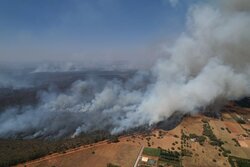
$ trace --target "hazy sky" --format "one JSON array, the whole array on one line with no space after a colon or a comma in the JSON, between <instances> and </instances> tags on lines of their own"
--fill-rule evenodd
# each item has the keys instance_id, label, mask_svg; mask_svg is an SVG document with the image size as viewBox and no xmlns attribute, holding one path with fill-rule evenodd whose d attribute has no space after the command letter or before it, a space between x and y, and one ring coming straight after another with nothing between
<instances>
[{"instance_id":1,"label":"hazy sky","mask_svg":"<svg viewBox=\"0 0 250 167\"><path fill-rule=\"evenodd\" d=\"M86 62L111 61L152 61L156 57L149 51L154 49L153 47L162 41L170 41L181 32L185 29L186 14L189 6L195 1L193 0L154 0L0 0L0 54L1 62L33 62L56 61L81 61Z\"/></svg>"}]
</instances>

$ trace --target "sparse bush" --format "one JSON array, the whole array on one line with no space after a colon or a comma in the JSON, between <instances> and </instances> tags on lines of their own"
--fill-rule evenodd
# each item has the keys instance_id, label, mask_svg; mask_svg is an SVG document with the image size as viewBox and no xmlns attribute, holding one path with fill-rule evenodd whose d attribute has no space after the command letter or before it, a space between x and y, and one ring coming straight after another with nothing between
<instances>
[{"instance_id":1,"label":"sparse bush","mask_svg":"<svg viewBox=\"0 0 250 167\"><path fill-rule=\"evenodd\" d=\"M238 146L240 146L240 145L237 139L233 138L232 139L235 143L236 148Z\"/></svg>"},{"instance_id":2,"label":"sparse bush","mask_svg":"<svg viewBox=\"0 0 250 167\"><path fill-rule=\"evenodd\" d=\"M178 135L174 135L175 138L179 138L179 136Z\"/></svg>"},{"instance_id":3,"label":"sparse bush","mask_svg":"<svg viewBox=\"0 0 250 167\"><path fill-rule=\"evenodd\" d=\"M108 162L107 167L120 167L120 166L112 164L113 163L109 163Z\"/></svg>"},{"instance_id":4,"label":"sparse bush","mask_svg":"<svg viewBox=\"0 0 250 167\"><path fill-rule=\"evenodd\" d=\"M227 132L231 134L231 132L227 127L226 130L229 131Z\"/></svg>"}]
</instances>

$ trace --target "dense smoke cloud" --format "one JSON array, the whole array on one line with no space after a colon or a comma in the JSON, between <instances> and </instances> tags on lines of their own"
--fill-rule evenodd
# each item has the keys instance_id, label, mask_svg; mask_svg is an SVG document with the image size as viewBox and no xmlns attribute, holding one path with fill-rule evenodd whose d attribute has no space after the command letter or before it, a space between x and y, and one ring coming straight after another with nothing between
<instances>
[{"instance_id":1,"label":"dense smoke cloud","mask_svg":"<svg viewBox=\"0 0 250 167\"><path fill-rule=\"evenodd\" d=\"M74 136L82 132L85 132L89 130L98 130L103 129L110 130L119 125L119 121L125 118L127 112L134 112L142 100L143 94L145 87L145 78L147 78L148 73L141 73L124 83L118 80L108 81L104 81L96 79L95 80L77 81L72 84L71 88L67 90L63 93L53 89L39 93L40 104L36 107L25 107L21 109L9 109L0 115L1 127L0 132L1 136L10 137L15 137L16 135L23 136L27 138L40 137L56 137L56 138L70 135Z\"/></svg>"},{"instance_id":2,"label":"dense smoke cloud","mask_svg":"<svg viewBox=\"0 0 250 167\"><path fill-rule=\"evenodd\" d=\"M220 98L231 100L237 99L243 96L249 95L250 91L249 69L250 57L250 33L248 28L250 25L250 11L247 7L250 2L242 0L241 1L234 0L230 1L222 1L223 6L220 8L216 8L209 5L200 5L194 6L190 9L188 17L188 32L182 34L177 40L175 44L172 48L167 48L166 51L172 56L158 63L154 70L157 77L157 81L148 92L148 96L144 98L137 111L129 115L128 119L121 121L121 128L116 129L119 131L125 127L127 128L131 125L147 123L155 123L169 117L174 111L191 112L196 112L213 103Z\"/></svg>"},{"instance_id":3,"label":"dense smoke cloud","mask_svg":"<svg viewBox=\"0 0 250 167\"><path fill-rule=\"evenodd\" d=\"M65 92L59 92L52 90L39 93L40 102L37 107L25 107L21 109L9 109L0 115L0 136L14 136L20 134L26 137L47 136L59 137L69 135L74 136L89 130L105 128L115 133L137 126L156 123L169 117L176 111L187 113L193 113L201 111L218 100L235 100L250 94L250 34L249 30L250 24L250 2L247 0L221 0L220 6L217 8L207 4L192 6L189 11L187 24L188 30L179 37L173 47L166 47L165 51L168 57L158 62L152 71L153 76L142 73L138 74L133 78L124 83L118 80L108 81L104 84L94 80L78 81L72 84L71 88ZM152 77L155 83L145 83L145 77Z\"/></svg>"}]
</instances>

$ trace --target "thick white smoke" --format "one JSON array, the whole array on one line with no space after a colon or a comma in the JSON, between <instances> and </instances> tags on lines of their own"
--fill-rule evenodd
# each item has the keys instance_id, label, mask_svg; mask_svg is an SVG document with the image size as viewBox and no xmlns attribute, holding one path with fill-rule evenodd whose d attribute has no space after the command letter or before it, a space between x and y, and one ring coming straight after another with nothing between
<instances>
[{"instance_id":1,"label":"thick white smoke","mask_svg":"<svg viewBox=\"0 0 250 167\"><path fill-rule=\"evenodd\" d=\"M121 121L121 126L113 131L119 131L137 125L148 123L152 124L167 118L176 111L189 112L196 112L222 98L229 100L237 99L241 97L249 95L250 91L250 75L249 71L250 55L250 33L249 29L250 25L250 1L246 0L221 0L221 6L217 8L206 4L193 6L189 12L187 24L188 30L179 37L173 47L165 49L171 56L167 59L158 63L154 70L154 72L157 77L157 81L147 93L142 102L136 111L127 115L127 119Z\"/></svg>"},{"instance_id":2,"label":"thick white smoke","mask_svg":"<svg viewBox=\"0 0 250 167\"><path fill-rule=\"evenodd\" d=\"M144 75L141 74L130 80L125 84L118 81L111 81L107 83L101 88L96 90L92 90L91 85L99 84L92 81L81 81L75 82L67 92L59 93L52 91L40 93L41 102L35 109L31 107L25 108L21 110L13 109L5 112L0 115L0 136L14 136L15 134L24 133L24 136L32 137L41 136L54 136L59 137L67 135L77 135L82 132L92 129L98 129L107 128L113 133L119 132L137 126L156 123L169 117L176 111L187 113L193 113L201 111L207 106L211 105L219 99L233 100L250 95L250 33L249 29L250 25L250 1L246 0L220 0L216 8L212 5L206 4L195 5L191 7L188 14L187 29L176 41L173 47L166 47L165 51L168 58L159 61L152 71L156 80L153 84L149 84L146 90L140 88L140 82L142 82Z\"/></svg>"},{"instance_id":3,"label":"thick white smoke","mask_svg":"<svg viewBox=\"0 0 250 167\"><path fill-rule=\"evenodd\" d=\"M40 103L35 107L25 107L21 109L13 108L3 112L0 116L0 136L5 137L15 137L16 135L23 136L26 138L43 137L53 137L57 138L71 135L74 136L82 132L85 132L91 130L101 130L99 129L111 130L115 127L120 126L119 124L120 120L125 119L126 113L135 111L142 100L144 89L140 84L144 84L143 77L144 74L139 74L125 83L115 80L102 83L94 83L98 80L75 81L72 85L70 89L63 93L54 90L44 91L40 93Z\"/></svg>"}]
</instances>

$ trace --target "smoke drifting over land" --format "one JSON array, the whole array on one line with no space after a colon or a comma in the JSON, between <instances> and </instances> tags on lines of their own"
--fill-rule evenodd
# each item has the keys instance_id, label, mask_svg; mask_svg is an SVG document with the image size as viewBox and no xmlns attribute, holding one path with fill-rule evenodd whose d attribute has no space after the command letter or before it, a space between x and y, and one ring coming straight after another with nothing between
<instances>
[{"instance_id":1,"label":"smoke drifting over land","mask_svg":"<svg viewBox=\"0 0 250 167\"><path fill-rule=\"evenodd\" d=\"M202 5L194 6L190 9L188 19L188 32L184 33L178 38L174 47L165 49L172 55L167 59L158 63L154 70L157 77L157 81L149 91L148 98L144 98L136 114L133 118L138 119L144 114L147 113L149 119L144 121L153 123L163 119L164 117L168 117L175 111L192 112L199 111L199 109L212 103L219 98L232 99L236 99L249 94L249 73L250 51L249 47L250 41L250 33L248 28L250 25L250 10L239 8L243 4L249 4L250 2L246 1L235 1L224 2L222 8L215 8L208 5Z\"/></svg>"},{"instance_id":2,"label":"smoke drifting over land","mask_svg":"<svg viewBox=\"0 0 250 167\"><path fill-rule=\"evenodd\" d=\"M68 135L74 136L84 131L99 129L107 129L114 133L120 132L140 125L157 123L169 117L176 111L187 113L193 113L201 111L218 100L235 100L250 94L250 33L249 29L250 25L250 2L247 0L220 0L220 6L216 7L207 4L203 4L192 6L189 11L187 24L188 30L179 37L173 47L166 47L165 51L168 57L159 61L153 69L152 74L146 73L139 73L130 79L123 81L116 79L109 81L98 81L91 79L74 82L68 90L61 92L53 89L46 91L42 91L39 95L39 103L36 107L29 106L18 108L11 108L1 113L0 118L0 137L12 137L19 135L30 138L40 136L60 137Z\"/></svg>"}]
</instances>

